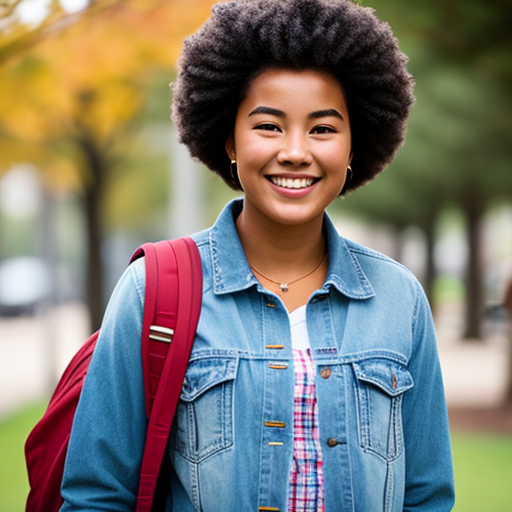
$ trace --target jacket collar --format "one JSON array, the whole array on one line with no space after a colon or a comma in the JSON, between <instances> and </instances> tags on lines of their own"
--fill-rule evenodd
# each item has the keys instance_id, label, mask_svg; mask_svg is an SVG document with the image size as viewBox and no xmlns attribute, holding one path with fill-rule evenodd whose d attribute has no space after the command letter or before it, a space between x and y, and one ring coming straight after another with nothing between
<instances>
[{"instance_id":1,"label":"jacket collar","mask_svg":"<svg viewBox=\"0 0 512 512\"><path fill-rule=\"evenodd\" d=\"M235 199L226 205L209 233L213 267L214 294L222 294L240 291L259 284L248 263L235 226L235 221L242 209L243 200ZM329 261L329 269L323 289L333 286L341 293L349 298L356 299L366 299L375 295L373 288L362 268L355 253L351 251L345 239L339 235L327 214L324 216L324 231L326 236Z\"/></svg>"}]
</instances>

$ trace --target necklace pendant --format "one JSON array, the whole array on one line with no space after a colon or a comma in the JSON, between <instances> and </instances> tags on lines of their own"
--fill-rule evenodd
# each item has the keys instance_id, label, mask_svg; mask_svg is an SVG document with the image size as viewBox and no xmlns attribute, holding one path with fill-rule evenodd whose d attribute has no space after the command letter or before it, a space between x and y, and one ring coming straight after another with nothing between
<instances>
[{"instance_id":1,"label":"necklace pendant","mask_svg":"<svg viewBox=\"0 0 512 512\"><path fill-rule=\"evenodd\" d=\"M283 292L287 292L289 289L288 284L286 283L281 283L280 286L281 291Z\"/></svg>"}]
</instances>

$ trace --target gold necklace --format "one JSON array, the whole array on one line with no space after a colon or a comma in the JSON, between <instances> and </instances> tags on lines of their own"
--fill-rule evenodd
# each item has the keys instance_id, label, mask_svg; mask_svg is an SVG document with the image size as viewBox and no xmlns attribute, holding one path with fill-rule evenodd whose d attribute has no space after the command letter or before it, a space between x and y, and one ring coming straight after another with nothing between
<instances>
[{"instance_id":1,"label":"gold necklace","mask_svg":"<svg viewBox=\"0 0 512 512\"><path fill-rule=\"evenodd\" d=\"M278 285L282 292L289 292L289 286L294 283L308 276L316 271L320 266L324 260L326 256L326 252L325 251L321 259L315 266L315 267L303 275L290 281L286 282L277 281L270 278L259 271L254 267L250 264L249 264L252 270L262 277L271 282Z\"/></svg>"}]
</instances>

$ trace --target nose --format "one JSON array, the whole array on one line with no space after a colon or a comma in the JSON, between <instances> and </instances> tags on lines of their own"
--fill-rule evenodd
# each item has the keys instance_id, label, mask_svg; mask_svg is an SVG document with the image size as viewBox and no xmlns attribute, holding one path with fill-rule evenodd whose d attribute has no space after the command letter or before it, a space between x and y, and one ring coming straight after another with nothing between
<instances>
[{"instance_id":1,"label":"nose","mask_svg":"<svg viewBox=\"0 0 512 512\"><path fill-rule=\"evenodd\" d=\"M278 156L278 160L281 165L285 165L297 167L308 165L311 163L311 155L308 142L306 137L300 133L291 133L282 139L282 147L279 152Z\"/></svg>"}]
</instances>

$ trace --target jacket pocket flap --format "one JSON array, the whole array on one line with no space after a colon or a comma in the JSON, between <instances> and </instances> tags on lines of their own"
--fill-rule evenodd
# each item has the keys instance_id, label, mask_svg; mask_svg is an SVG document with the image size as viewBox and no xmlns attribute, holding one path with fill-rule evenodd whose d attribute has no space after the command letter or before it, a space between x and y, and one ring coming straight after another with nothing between
<instances>
[{"instance_id":1,"label":"jacket pocket flap","mask_svg":"<svg viewBox=\"0 0 512 512\"><path fill-rule=\"evenodd\" d=\"M414 384L412 376L408 369L402 364L392 360L372 358L355 363L353 363L355 374L358 380L373 384L392 397L397 396L413 387Z\"/></svg>"},{"instance_id":2,"label":"jacket pocket flap","mask_svg":"<svg viewBox=\"0 0 512 512\"><path fill-rule=\"evenodd\" d=\"M189 363L182 387L181 400L188 402L195 400L207 390L221 383L235 379L237 370L237 359L232 357L227 358L212 358L198 359Z\"/></svg>"}]
</instances>

